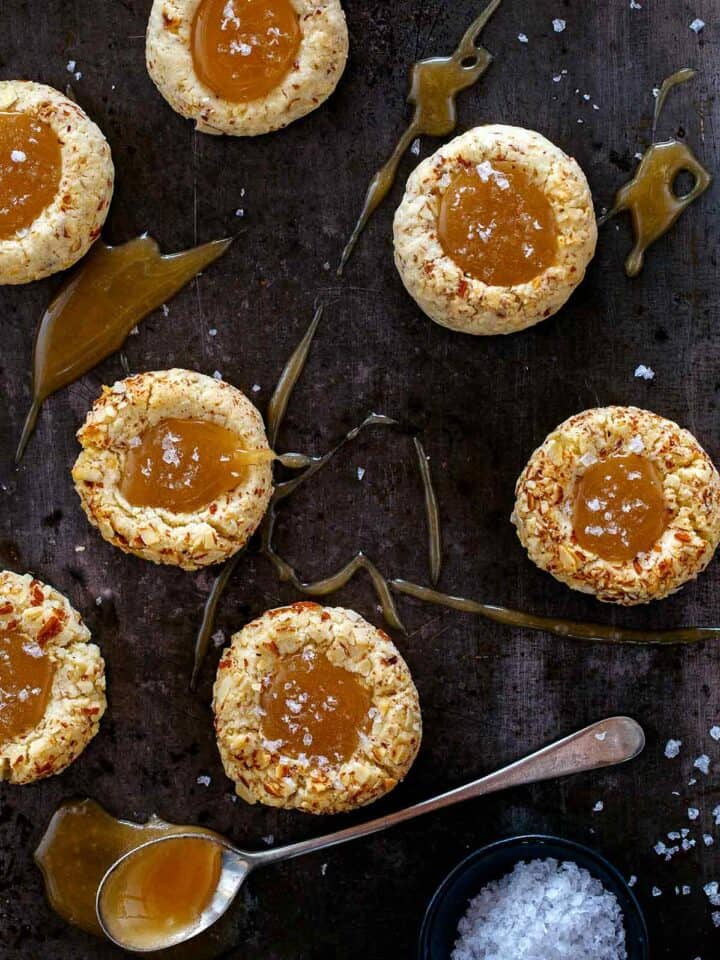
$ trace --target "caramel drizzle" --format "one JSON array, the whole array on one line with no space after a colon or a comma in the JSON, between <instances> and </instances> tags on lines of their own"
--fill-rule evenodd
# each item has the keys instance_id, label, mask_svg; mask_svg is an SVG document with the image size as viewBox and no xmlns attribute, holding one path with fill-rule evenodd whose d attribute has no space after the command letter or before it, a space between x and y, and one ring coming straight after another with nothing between
<instances>
[{"instance_id":1,"label":"caramel drizzle","mask_svg":"<svg viewBox=\"0 0 720 960\"><path fill-rule=\"evenodd\" d=\"M432 480L431 472L424 448L419 438L413 437L414 444L418 460L419 469L423 486L427 521L428 541L428 554L430 578L431 583L435 588L440 576L442 559L441 528L438 503Z\"/></svg>"},{"instance_id":2,"label":"caramel drizzle","mask_svg":"<svg viewBox=\"0 0 720 960\"><path fill-rule=\"evenodd\" d=\"M51 394L78 379L120 348L134 327L151 312L171 298L202 270L226 252L233 239L222 239L171 255L161 255L157 242L146 234L119 246L111 247L99 241L93 247L80 268L60 288L44 312L35 336L32 364L33 370L32 403L24 425L15 460L19 463L35 426L42 404Z\"/></svg>"},{"instance_id":3,"label":"caramel drizzle","mask_svg":"<svg viewBox=\"0 0 720 960\"><path fill-rule=\"evenodd\" d=\"M388 194L395 180L400 160L414 139L422 135L446 136L455 129L457 119L455 101L458 93L474 84L490 65L493 56L478 42L480 33L502 0L492 0L467 29L453 54L446 57L434 57L421 60L412 65L410 88L407 99L414 107L412 120L402 134L388 160L374 175L368 187L360 215L342 254L337 274L341 275L364 228L374 212Z\"/></svg>"},{"instance_id":4,"label":"caramel drizzle","mask_svg":"<svg viewBox=\"0 0 720 960\"><path fill-rule=\"evenodd\" d=\"M631 216L634 236L634 245L625 262L625 271L630 278L636 276L642 268L646 249L668 231L686 208L705 192L712 180L711 174L700 164L689 146L675 139L657 143L655 138L658 121L668 95L672 89L695 76L695 70L684 68L664 79L657 97L653 119L651 144L643 155L634 178L618 190L613 207L597 222L601 225L623 210L628 210ZM686 194L678 195L674 192L673 185L676 178L683 170L694 178L693 186Z\"/></svg>"},{"instance_id":5,"label":"caramel drizzle","mask_svg":"<svg viewBox=\"0 0 720 960\"><path fill-rule=\"evenodd\" d=\"M313 582L303 581L293 566L278 553L273 543L279 504L324 467L348 443L369 425L395 426L398 422L381 414L370 414L365 420L346 434L331 450L320 456L287 455L311 462L300 475L277 485L260 528L260 551L271 563L281 581L290 583L300 593L315 597L326 596L342 588L360 571L368 573L385 620L391 628L405 632L393 597L394 593L409 596L426 603L480 616L503 625L540 631L560 637L590 641L636 644L660 644L695 643L715 638L720 634L720 627L692 627L658 631L647 631L538 615L445 593L434 589L441 570L441 531L438 504L424 450L419 440L414 441L424 488L428 530L428 552L432 588L399 578L388 579L362 551L355 554L343 567L324 578ZM310 327L284 367L268 408L268 430L274 446L295 385L305 365L323 311L319 307ZM209 645L218 603L242 553L238 553L225 564L214 583L207 600L196 644L192 683L194 688Z\"/></svg>"}]
</instances>

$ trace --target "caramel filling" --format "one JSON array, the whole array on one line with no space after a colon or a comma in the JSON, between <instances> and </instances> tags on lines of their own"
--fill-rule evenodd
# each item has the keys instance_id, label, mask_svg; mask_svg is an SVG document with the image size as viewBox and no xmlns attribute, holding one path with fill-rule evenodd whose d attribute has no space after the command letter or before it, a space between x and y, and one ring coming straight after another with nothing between
<instances>
[{"instance_id":1,"label":"caramel filling","mask_svg":"<svg viewBox=\"0 0 720 960\"><path fill-rule=\"evenodd\" d=\"M0 112L0 240L10 239L20 230L28 228L56 196L60 182L62 169L61 148L58 138L50 126L43 121L23 113Z\"/></svg>"},{"instance_id":2,"label":"caramel filling","mask_svg":"<svg viewBox=\"0 0 720 960\"><path fill-rule=\"evenodd\" d=\"M193 22L191 44L195 72L199 80L222 99L233 102L247 102L261 98L277 87L289 71L299 50L301 34L298 18L290 0L201 0Z\"/></svg>"},{"instance_id":3,"label":"caramel filling","mask_svg":"<svg viewBox=\"0 0 720 960\"><path fill-rule=\"evenodd\" d=\"M372 696L358 675L331 663L326 656L308 647L302 652L284 658L280 661L276 672L264 678L261 698L263 734L269 741L282 741L282 751L293 758L304 754L311 759L340 763L347 761L356 750L361 734L370 729Z\"/></svg>"},{"instance_id":4,"label":"caramel filling","mask_svg":"<svg viewBox=\"0 0 720 960\"><path fill-rule=\"evenodd\" d=\"M131 505L141 507L162 508L177 512L191 512L204 508L218 497L233 490L245 478L248 465L269 460L274 456L267 450L250 451L242 450L242 438L229 429L207 420L167 418L150 427L139 437L131 441L120 483L120 492Z\"/></svg>"},{"instance_id":5,"label":"caramel filling","mask_svg":"<svg viewBox=\"0 0 720 960\"><path fill-rule=\"evenodd\" d=\"M631 560L639 553L649 550L661 536L667 524L667 513L661 476L655 464L645 457L636 454L612 456L589 467L579 481L575 497L573 525L578 544L606 560L624 562Z\"/></svg>"},{"instance_id":6,"label":"caramel filling","mask_svg":"<svg viewBox=\"0 0 720 960\"><path fill-rule=\"evenodd\" d=\"M464 170L454 177L443 194L438 217L438 236L444 251L467 274L490 285L509 286L529 282L554 263L557 255L557 227L551 203L543 191L532 182L524 170L506 161L483 161Z\"/></svg>"},{"instance_id":7,"label":"caramel filling","mask_svg":"<svg viewBox=\"0 0 720 960\"><path fill-rule=\"evenodd\" d=\"M212 899L220 878L222 857L220 846L208 840L183 838L157 844L123 862L109 879L103 893L103 918L111 934L122 943L146 949L161 945L169 939L193 928Z\"/></svg>"},{"instance_id":8,"label":"caramel filling","mask_svg":"<svg viewBox=\"0 0 720 960\"><path fill-rule=\"evenodd\" d=\"M6 743L36 726L43 718L50 694L54 672L54 667L43 648L20 630L0 630L0 745Z\"/></svg>"}]
</instances>

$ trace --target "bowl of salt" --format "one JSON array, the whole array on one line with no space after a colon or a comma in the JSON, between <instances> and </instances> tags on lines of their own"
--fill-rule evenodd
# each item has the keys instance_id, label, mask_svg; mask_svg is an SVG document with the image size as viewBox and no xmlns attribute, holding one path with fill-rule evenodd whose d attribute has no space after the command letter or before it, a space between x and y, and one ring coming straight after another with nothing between
<instances>
[{"instance_id":1,"label":"bowl of salt","mask_svg":"<svg viewBox=\"0 0 720 960\"><path fill-rule=\"evenodd\" d=\"M502 840L473 852L446 877L430 901L421 927L418 956L420 960L612 960L647 960L649 955L648 930L639 903L621 874L597 852L574 842L551 836L522 836Z\"/></svg>"}]
</instances>

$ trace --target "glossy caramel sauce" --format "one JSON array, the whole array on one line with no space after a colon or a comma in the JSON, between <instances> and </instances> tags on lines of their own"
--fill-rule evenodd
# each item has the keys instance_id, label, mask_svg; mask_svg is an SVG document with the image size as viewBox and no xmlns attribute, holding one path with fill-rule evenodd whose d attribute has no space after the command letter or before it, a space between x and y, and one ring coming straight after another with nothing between
<instances>
[{"instance_id":1,"label":"glossy caramel sauce","mask_svg":"<svg viewBox=\"0 0 720 960\"><path fill-rule=\"evenodd\" d=\"M557 227L551 203L544 192L533 182L525 171L509 162L487 160L461 171L453 178L442 196L438 218L438 237L445 252L467 274L489 285L510 286L528 282L554 263L557 255Z\"/></svg>"},{"instance_id":2,"label":"glossy caramel sauce","mask_svg":"<svg viewBox=\"0 0 720 960\"><path fill-rule=\"evenodd\" d=\"M19 629L0 630L0 746L34 728L43 718L50 695L54 673L54 666L44 649L34 640L28 637Z\"/></svg>"},{"instance_id":3,"label":"glossy caramel sauce","mask_svg":"<svg viewBox=\"0 0 720 960\"><path fill-rule=\"evenodd\" d=\"M114 818L93 800L67 801L56 811L35 853L35 859L44 876L47 895L52 907L67 921L97 935L103 935L96 914L95 904L98 887L107 870L119 857L140 845L159 836L190 831L214 837L219 836L206 828L170 824L154 816L145 825ZM159 890L153 903L157 907L167 900L167 891ZM203 858L205 876L212 875L207 860Z\"/></svg>"},{"instance_id":4,"label":"glossy caramel sauce","mask_svg":"<svg viewBox=\"0 0 720 960\"><path fill-rule=\"evenodd\" d=\"M222 864L222 850L216 843L201 839L182 838L157 844L131 857L118 866L103 887L102 916L108 931L114 939L125 945L146 950L159 948L176 938L190 932L212 900L220 879Z\"/></svg>"},{"instance_id":5,"label":"glossy caramel sauce","mask_svg":"<svg viewBox=\"0 0 720 960\"><path fill-rule=\"evenodd\" d=\"M198 79L222 99L233 102L249 102L265 96L278 86L289 71L296 59L302 37L298 17L290 0L201 0L192 25L191 45L194 68Z\"/></svg>"},{"instance_id":6,"label":"glossy caramel sauce","mask_svg":"<svg viewBox=\"0 0 720 960\"><path fill-rule=\"evenodd\" d=\"M408 101L414 108L412 120L401 136L388 160L375 174L368 187L361 212L351 235L344 249L337 273L341 274L367 222L393 186L401 158L414 139L422 135L445 136L455 129L457 119L455 101L458 93L474 84L487 69L492 61L492 56L479 42L479 34L500 4L500 0L491 0L465 32L456 50L450 56L429 58L416 62L412 68Z\"/></svg>"},{"instance_id":7,"label":"glossy caramel sauce","mask_svg":"<svg viewBox=\"0 0 720 960\"><path fill-rule=\"evenodd\" d=\"M357 748L361 734L369 729L372 698L366 686L357 674L334 664L323 654L308 646L301 652L281 659L275 671L264 678L261 699L263 734L268 741L282 741L281 752L293 757L304 755L310 759L339 763L348 761Z\"/></svg>"},{"instance_id":8,"label":"glossy caramel sauce","mask_svg":"<svg viewBox=\"0 0 720 960\"><path fill-rule=\"evenodd\" d=\"M693 77L696 71L684 68L664 80L657 97L653 123L653 142L643 155L636 173L632 180L618 190L613 207L599 222L603 223L623 210L630 211L634 236L634 245L625 262L627 276L635 277L642 268L646 249L670 229L684 210L706 191L712 181L711 175L700 163L688 145L675 139L658 143L654 141L655 130L663 106L670 90ZM679 175L684 172L692 176L693 184L686 194L676 194L675 183Z\"/></svg>"},{"instance_id":9,"label":"glossy caramel sauce","mask_svg":"<svg viewBox=\"0 0 720 960\"><path fill-rule=\"evenodd\" d=\"M274 454L268 450L248 451L243 449L243 440L233 431L209 420L168 418L158 422L130 441L119 487L121 493L132 506L167 509L179 513L202 509L222 495L231 491L246 478L248 464L270 461Z\"/></svg>"},{"instance_id":10,"label":"glossy caramel sauce","mask_svg":"<svg viewBox=\"0 0 720 960\"><path fill-rule=\"evenodd\" d=\"M33 397L16 456L16 463L20 460L35 425L41 405L49 395L79 378L120 348L129 334L144 317L170 299L195 276L227 250L232 239L215 241L175 254L161 255L156 241L146 235L112 248L100 242L95 244L78 269L54 296L42 317L36 334L33 352Z\"/></svg>"},{"instance_id":11,"label":"glossy caramel sauce","mask_svg":"<svg viewBox=\"0 0 720 960\"><path fill-rule=\"evenodd\" d=\"M47 123L24 113L0 112L0 240L10 239L19 231L28 228L53 200L58 192L62 171L61 144L55 132Z\"/></svg>"},{"instance_id":12,"label":"glossy caramel sauce","mask_svg":"<svg viewBox=\"0 0 720 960\"><path fill-rule=\"evenodd\" d=\"M573 515L573 528L578 543L585 549L608 561L626 562L651 549L663 532L667 524L667 513L661 475L652 460L637 454L610 457L592 464L580 478L575 493Z\"/></svg>"}]
</instances>

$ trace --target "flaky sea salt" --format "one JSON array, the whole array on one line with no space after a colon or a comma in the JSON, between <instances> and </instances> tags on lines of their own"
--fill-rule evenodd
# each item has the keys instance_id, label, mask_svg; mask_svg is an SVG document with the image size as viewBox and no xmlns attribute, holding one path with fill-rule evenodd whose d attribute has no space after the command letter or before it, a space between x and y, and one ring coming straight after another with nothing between
<instances>
[{"instance_id":1,"label":"flaky sea salt","mask_svg":"<svg viewBox=\"0 0 720 960\"><path fill-rule=\"evenodd\" d=\"M704 754L697 757L694 762L693 766L699 770L706 775L709 773L710 765L710 758Z\"/></svg>"},{"instance_id":2,"label":"flaky sea salt","mask_svg":"<svg viewBox=\"0 0 720 960\"><path fill-rule=\"evenodd\" d=\"M653 370L649 367L643 364L639 364L636 368L634 372L634 377L643 379L650 380L654 379L655 374Z\"/></svg>"},{"instance_id":3,"label":"flaky sea salt","mask_svg":"<svg viewBox=\"0 0 720 960\"><path fill-rule=\"evenodd\" d=\"M672 759L679 755L681 745L683 741L671 739L667 741L664 752L665 758Z\"/></svg>"},{"instance_id":4,"label":"flaky sea salt","mask_svg":"<svg viewBox=\"0 0 720 960\"><path fill-rule=\"evenodd\" d=\"M451 956L453 960L514 960L521 957L525 960L558 960L569 957L575 960L626 960L625 933L622 914L616 898L585 870L571 862L560 863L554 859L518 863L510 874L486 885L470 903L458 927L458 937Z\"/></svg>"},{"instance_id":5,"label":"flaky sea salt","mask_svg":"<svg viewBox=\"0 0 720 960\"><path fill-rule=\"evenodd\" d=\"M559 18L557 18L552 21L553 28L556 33L562 33L566 28L566 20Z\"/></svg>"},{"instance_id":6,"label":"flaky sea salt","mask_svg":"<svg viewBox=\"0 0 720 960\"><path fill-rule=\"evenodd\" d=\"M689 29L697 34L703 30L705 26L705 22L699 18L695 18L689 25Z\"/></svg>"}]
</instances>

